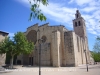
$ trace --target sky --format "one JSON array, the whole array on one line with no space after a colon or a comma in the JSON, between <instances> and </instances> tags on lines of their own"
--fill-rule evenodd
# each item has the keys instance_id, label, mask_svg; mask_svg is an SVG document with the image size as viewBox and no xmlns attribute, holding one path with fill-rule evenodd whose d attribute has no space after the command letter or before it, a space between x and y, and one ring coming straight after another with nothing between
<instances>
[{"instance_id":1,"label":"sky","mask_svg":"<svg viewBox=\"0 0 100 75\"><path fill-rule=\"evenodd\" d=\"M87 32L89 47L90 50L93 50L93 46L95 42L96 37L100 35L100 22L99 24L100 18L100 0L47 0L49 1L49 5L47 6L43 6L41 3L40 8L44 14L47 18L47 20L43 22L40 21L36 19L31 20L33 21L28 21L31 10L30 12L30 6L28 0L0 0L0 30L3 31L8 32L10 37L12 37L14 34L15 33L19 31L25 32L29 26L33 25L37 23L39 23L39 25L41 25L45 23L49 23L49 25L64 25L67 29L72 30L73 30L73 25L72 20L75 19L75 14L77 9L79 10L82 16L85 20Z\"/></svg>"}]
</instances>

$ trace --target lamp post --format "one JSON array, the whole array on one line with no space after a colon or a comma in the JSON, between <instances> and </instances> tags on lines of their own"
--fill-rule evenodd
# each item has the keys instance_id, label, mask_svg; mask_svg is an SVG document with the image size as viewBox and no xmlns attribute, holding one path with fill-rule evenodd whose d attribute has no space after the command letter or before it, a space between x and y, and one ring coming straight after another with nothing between
<instances>
[{"instance_id":1,"label":"lamp post","mask_svg":"<svg viewBox=\"0 0 100 75\"><path fill-rule=\"evenodd\" d=\"M84 50L85 54L86 61L87 73L88 71L88 63L87 59L86 50Z\"/></svg>"},{"instance_id":2,"label":"lamp post","mask_svg":"<svg viewBox=\"0 0 100 75\"><path fill-rule=\"evenodd\" d=\"M41 45L42 39L40 39L38 40L39 46L39 75L41 75Z\"/></svg>"}]
</instances>

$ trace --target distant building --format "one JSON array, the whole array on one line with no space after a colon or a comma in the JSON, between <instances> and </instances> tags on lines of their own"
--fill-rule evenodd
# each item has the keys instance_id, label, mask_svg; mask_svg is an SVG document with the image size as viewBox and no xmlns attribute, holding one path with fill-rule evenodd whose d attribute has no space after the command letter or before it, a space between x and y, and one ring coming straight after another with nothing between
<instances>
[{"instance_id":1,"label":"distant building","mask_svg":"<svg viewBox=\"0 0 100 75\"><path fill-rule=\"evenodd\" d=\"M1 55L0 53L0 66L5 65L6 55L7 54L3 54ZM1 31L0 32L0 42L6 38L4 37L7 37L9 33Z\"/></svg>"},{"instance_id":2,"label":"distant building","mask_svg":"<svg viewBox=\"0 0 100 75\"><path fill-rule=\"evenodd\" d=\"M77 66L82 64L86 64L86 61L85 54L84 50L86 50L87 58L89 63L90 55L89 56L88 40L86 30L85 20L84 19L81 15L79 11L80 10L77 10L75 15L75 19L73 21L73 25L74 31L70 31L63 26L64 25L55 26L51 26L47 23L41 26L40 26L37 24L34 25L27 28L27 32L26 30L25 34L28 40L34 42L35 46L35 48L33 52L31 54L27 55L21 55L17 57L17 61L20 61L20 64L27 65L39 65L39 46L38 39L43 39L43 40L41 44L41 65L44 66L53 66L57 67L62 66Z\"/></svg>"}]
</instances>

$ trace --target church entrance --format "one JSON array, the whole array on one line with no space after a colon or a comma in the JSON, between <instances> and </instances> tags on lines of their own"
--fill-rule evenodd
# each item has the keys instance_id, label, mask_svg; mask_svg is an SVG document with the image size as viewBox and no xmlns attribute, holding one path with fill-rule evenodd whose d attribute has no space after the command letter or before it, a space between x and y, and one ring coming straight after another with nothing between
<instances>
[{"instance_id":1,"label":"church entrance","mask_svg":"<svg viewBox=\"0 0 100 75\"><path fill-rule=\"evenodd\" d=\"M33 66L33 57L29 57L29 65Z\"/></svg>"}]
</instances>

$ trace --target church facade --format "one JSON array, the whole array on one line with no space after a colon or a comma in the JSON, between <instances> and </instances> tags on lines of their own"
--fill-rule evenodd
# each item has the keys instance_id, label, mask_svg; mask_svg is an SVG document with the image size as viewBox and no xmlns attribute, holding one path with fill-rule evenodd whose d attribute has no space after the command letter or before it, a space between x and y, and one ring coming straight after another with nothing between
<instances>
[{"instance_id":1,"label":"church facade","mask_svg":"<svg viewBox=\"0 0 100 75\"><path fill-rule=\"evenodd\" d=\"M89 62L90 56L89 54L88 41L86 30L85 20L84 19L81 15L79 11L80 10L77 10L75 15L75 19L73 21L73 25L74 31L70 31L67 29L62 25L54 26L50 26L49 23L47 23L43 25L39 26L38 24L34 24L33 26L28 27L26 32L25 33L26 36L28 40L34 42L35 47L32 53L28 55L23 55L17 56L17 61L20 61L21 64L26 65L39 65L39 49L41 52L41 65L44 66L52 66L56 67L65 66L76 66L84 64L86 64L86 61L85 54L84 50L86 50L86 54L88 62ZM38 40L41 39L42 39L41 46L41 48L40 48Z\"/></svg>"}]
</instances>

